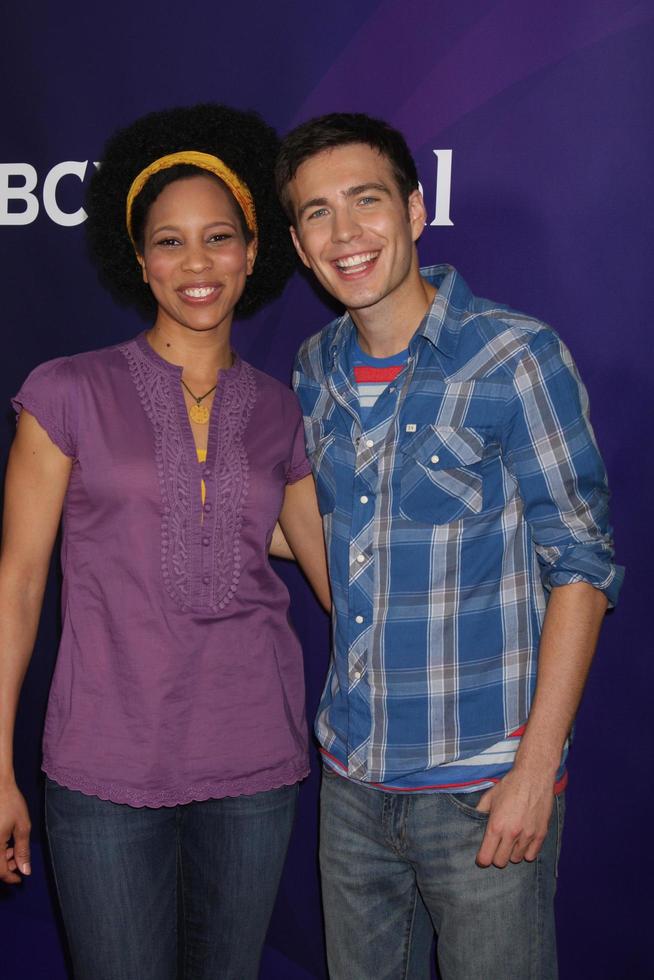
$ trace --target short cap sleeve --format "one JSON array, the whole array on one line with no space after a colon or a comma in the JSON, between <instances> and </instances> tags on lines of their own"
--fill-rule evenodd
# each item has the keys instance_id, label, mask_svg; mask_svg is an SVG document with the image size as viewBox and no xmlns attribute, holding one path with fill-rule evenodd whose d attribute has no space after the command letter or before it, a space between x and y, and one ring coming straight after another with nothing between
<instances>
[{"instance_id":1,"label":"short cap sleeve","mask_svg":"<svg viewBox=\"0 0 654 980\"><path fill-rule=\"evenodd\" d=\"M75 381L72 359L65 357L46 362L36 367L28 376L17 395L11 401L17 415L24 409L34 416L53 442L66 455L73 458L77 456L77 405Z\"/></svg>"}]
</instances>

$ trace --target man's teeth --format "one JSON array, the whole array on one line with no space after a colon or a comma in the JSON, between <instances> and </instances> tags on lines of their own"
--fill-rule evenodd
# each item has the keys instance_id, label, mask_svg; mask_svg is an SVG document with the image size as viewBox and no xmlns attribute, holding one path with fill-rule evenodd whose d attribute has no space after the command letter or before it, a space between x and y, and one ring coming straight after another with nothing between
<instances>
[{"instance_id":1,"label":"man's teeth","mask_svg":"<svg viewBox=\"0 0 654 980\"><path fill-rule=\"evenodd\" d=\"M372 253L362 253L336 260L336 265L342 269L354 268L363 265L377 258L378 252L374 252Z\"/></svg>"},{"instance_id":2,"label":"man's teeth","mask_svg":"<svg viewBox=\"0 0 654 980\"><path fill-rule=\"evenodd\" d=\"M184 294L192 298L204 298L210 295L215 289L215 287L196 287L194 288L188 288L183 290Z\"/></svg>"}]
</instances>

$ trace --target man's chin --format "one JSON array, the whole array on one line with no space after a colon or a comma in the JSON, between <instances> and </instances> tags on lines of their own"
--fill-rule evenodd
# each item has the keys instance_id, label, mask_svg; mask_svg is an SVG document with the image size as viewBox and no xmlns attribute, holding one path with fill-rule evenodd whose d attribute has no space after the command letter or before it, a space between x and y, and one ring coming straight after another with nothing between
<instances>
[{"instance_id":1,"label":"man's chin","mask_svg":"<svg viewBox=\"0 0 654 980\"><path fill-rule=\"evenodd\" d=\"M335 285L331 283L326 287L330 295L349 310L364 310L376 305L383 297L383 293L378 290L359 288L354 284L350 286Z\"/></svg>"}]
</instances>

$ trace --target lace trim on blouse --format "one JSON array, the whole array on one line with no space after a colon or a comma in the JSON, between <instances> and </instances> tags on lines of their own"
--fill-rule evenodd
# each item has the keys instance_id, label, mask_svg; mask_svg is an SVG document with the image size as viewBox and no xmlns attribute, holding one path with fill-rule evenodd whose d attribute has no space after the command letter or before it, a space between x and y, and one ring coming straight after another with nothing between
<instances>
[{"instance_id":1,"label":"lace trim on blouse","mask_svg":"<svg viewBox=\"0 0 654 980\"><path fill-rule=\"evenodd\" d=\"M188 439L193 442L191 430L184 434L178 406L177 377L143 353L135 340L119 347L126 358L132 378L145 412L154 429L156 462L162 501L161 534L161 569L167 592L181 609L202 612L223 610L236 593L241 571L240 539L245 501L249 491L249 462L242 439L256 399L256 383L253 370L240 360L238 370L222 371L213 406L210 434L217 432L215 467L216 490L210 513L204 513L201 521L199 477L200 468L195 458L189 459L190 449ZM212 559L207 569L205 557L207 548Z\"/></svg>"}]
</instances>

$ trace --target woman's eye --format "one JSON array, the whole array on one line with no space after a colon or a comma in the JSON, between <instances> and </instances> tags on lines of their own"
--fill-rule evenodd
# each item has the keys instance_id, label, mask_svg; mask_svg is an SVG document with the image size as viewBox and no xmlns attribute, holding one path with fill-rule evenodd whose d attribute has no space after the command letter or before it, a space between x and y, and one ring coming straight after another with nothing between
<instances>
[{"instance_id":1,"label":"woman's eye","mask_svg":"<svg viewBox=\"0 0 654 980\"><path fill-rule=\"evenodd\" d=\"M179 240L172 238L166 238L156 242L156 246L167 247L173 247L179 245Z\"/></svg>"},{"instance_id":2,"label":"woman's eye","mask_svg":"<svg viewBox=\"0 0 654 980\"><path fill-rule=\"evenodd\" d=\"M221 242L229 240L233 237L231 233L216 233L209 238L209 242Z\"/></svg>"}]
</instances>

